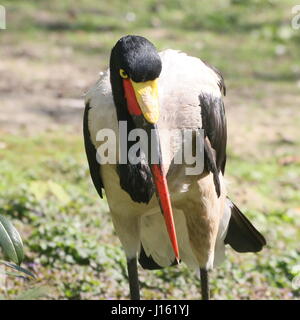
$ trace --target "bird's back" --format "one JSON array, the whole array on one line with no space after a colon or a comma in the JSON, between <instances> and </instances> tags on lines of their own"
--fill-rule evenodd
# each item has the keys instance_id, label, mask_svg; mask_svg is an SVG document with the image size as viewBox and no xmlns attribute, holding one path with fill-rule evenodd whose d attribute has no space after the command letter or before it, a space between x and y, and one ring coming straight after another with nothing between
<instances>
[{"instance_id":1,"label":"bird's back","mask_svg":"<svg viewBox=\"0 0 300 320\"><path fill-rule=\"evenodd\" d=\"M161 108L161 114L159 124L161 127L176 128L202 128L199 96L204 93L216 96L221 97L220 87L218 85L220 78L216 72L209 67L201 60L181 52L169 49L160 53L162 64L162 71L159 80L159 96Z\"/></svg>"}]
</instances>

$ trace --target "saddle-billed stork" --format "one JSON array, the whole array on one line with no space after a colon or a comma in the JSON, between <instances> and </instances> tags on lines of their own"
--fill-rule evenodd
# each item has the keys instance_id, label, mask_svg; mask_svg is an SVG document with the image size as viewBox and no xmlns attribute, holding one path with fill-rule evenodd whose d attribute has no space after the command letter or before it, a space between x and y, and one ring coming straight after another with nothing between
<instances>
[{"instance_id":1,"label":"saddle-billed stork","mask_svg":"<svg viewBox=\"0 0 300 320\"><path fill-rule=\"evenodd\" d=\"M226 195L226 185L223 178L225 169L227 133L225 112L222 96L225 92L225 84L222 76L218 70L197 58L175 50L167 50L158 53L154 45L144 37L128 35L121 38L111 50L109 70L101 75L97 83L87 92L83 127L86 152L92 179L98 193L102 199L104 188L114 227L126 253L131 299L140 299L137 265L137 259L144 269L155 269L177 264L182 261L192 268L200 268L202 299L209 299L208 271L222 261L226 243L239 252L259 252L266 243L264 238ZM184 148L183 143L191 145L193 156L198 145L202 147L203 170L195 174L187 174L187 169L192 165L184 160L180 163L175 163L174 159ZM149 139L148 147L140 137L135 140L134 129L143 130ZM192 132L191 138L186 140L182 139L183 134L187 129ZM107 153L116 156L116 162L106 159ZM104 140L105 132L115 133L114 137L107 135ZM155 161L149 155L156 154ZM131 150L136 150L133 158Z\"/></svg>"}]
</instances>

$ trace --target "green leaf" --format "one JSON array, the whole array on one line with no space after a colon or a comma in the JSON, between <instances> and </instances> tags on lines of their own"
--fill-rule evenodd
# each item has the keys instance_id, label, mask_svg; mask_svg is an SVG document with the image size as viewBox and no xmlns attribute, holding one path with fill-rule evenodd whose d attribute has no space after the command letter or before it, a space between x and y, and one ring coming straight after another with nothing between
<instances>
[{"instance_id":1,"label":"green leaf","mask_svg":"<svg viewBox=\"0 0 300 320\"><path fill-rule=\"evenodd\" d=\"M15 228L4 216L0 215L0 246L3 250L5 255L11 260L15 263L19 265L23 260L24 259L23 244L20 236L18 232Z\"/></svg>"},{"instance_id":2,"label":"green leaf","mask_svg":"<svg viewBox=\"0 0 300 320\"><path fill-rule=\"evenodd\" d=\"M3 271L5 272L0 272L0 274L6 275L18 278L26 279L26 277L23 277L25 276L19 274L19 273L7 271Z\"/></svg>"},{"instance_id":3,"label":"green leaf","mask_svg":"<svg viewBox=\"0 0 300 320\"><path fill-rule=\"evenodd\" d=\"M4 264L4 265L17 271L25 274L30 277L35 278L35 275L30 271L20 266L4 261L0 261L0 263ZM23 275L17 274L18 276L22 276Z\"/></svg>"}]
</instances>

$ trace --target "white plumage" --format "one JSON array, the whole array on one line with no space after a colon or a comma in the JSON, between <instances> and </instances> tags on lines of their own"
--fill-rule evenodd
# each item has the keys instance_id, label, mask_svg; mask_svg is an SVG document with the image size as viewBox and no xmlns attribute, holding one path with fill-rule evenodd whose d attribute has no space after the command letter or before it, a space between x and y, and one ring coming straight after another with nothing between
<instances>
[{"instance_id":1,"label":"white plumage","mask_svg":"<svg viewBox=\"0 0 300 320\"><path fill-rule=\"evenodd\" d=\"M224 256L224 241L230 216L230 207L226 200L226 190L221 172L219 177L221 184L221 195L218 199L211 173L205 176L185 176L182 172L184 166L179 170L171 170L170 165L173 158L180 145L176 145L176 137L172 137L172 145L170 149L169 138L166 134L160 136L163 160L165 172L169 171L168 182L174 214L181 260L192 268L203 267L210 269L217 263L221 262ZM161 107L161 113L158 124L159 133L166 129L196 129L202 128L201 109L199 102L199 94L204 93L218 98L222 95L219 87L220 77L201 60L173 50L166 50L159 54L162 61L162 71L159 78L159 103ZM174 255L157 199L154 195L148 205L144 204L133 202L128 194L121 189L115 165L107 164L101 166L100 172L104 186L114 225L119 236L128 258L134 257L139 250L141 241L147 255L151 255L157 264L164 266L170 265L174 260ZM118 124L116 110L114 104L108 70L100 78L94 87L90 89L86 95L86 100L91 108L89 112L88 124L92 142L97 149L102 142L96 140L97 132L101 129L108 128L115 131L118 145ZM200 233L208 231L208 239L204 239ZM198 233L197 240L193 233Z\"/></svg>"}]
</instances>

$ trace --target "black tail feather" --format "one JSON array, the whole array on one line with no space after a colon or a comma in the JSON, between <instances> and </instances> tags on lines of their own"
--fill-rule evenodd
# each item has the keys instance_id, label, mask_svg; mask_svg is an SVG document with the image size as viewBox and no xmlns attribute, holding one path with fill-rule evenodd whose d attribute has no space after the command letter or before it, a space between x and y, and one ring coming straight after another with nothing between
<instances>
[{"instance_id":1,"label":"black tail feather","mask_svg":"<svg viewBox=\"0 0 300 320\"><path fill-rule=\"evenodd\" d=\"M261 250L265 244L266 246L266 241L262 234L258 231L240 210L236 206L230 199L227 199L231 208L231 216L227 233L224 243L229 244L232 248L238 252L257 252Z\"/></svg>"},{"instance_id":2,"label":"black tail feather","mask_svg":"<svg viewBox=\"0 0 300 320\"><path fill-rule=\"evenodd\" d=\"M157 264L154 260L151 255L149 257L147 256L143 247L141 243L141 249L139 258L139 262L143 269L154 270L163 269L164 267ZM173 262L170 266L173 266L178 264L175 258Z\"/></svg>"}]
</instances>

